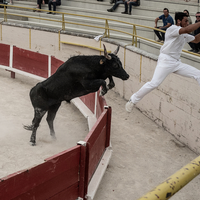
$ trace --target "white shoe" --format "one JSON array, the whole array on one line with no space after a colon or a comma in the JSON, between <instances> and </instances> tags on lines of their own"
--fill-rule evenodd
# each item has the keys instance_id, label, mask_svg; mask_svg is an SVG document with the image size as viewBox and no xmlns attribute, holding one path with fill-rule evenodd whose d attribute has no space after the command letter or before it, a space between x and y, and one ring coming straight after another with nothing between
<instances>
[{"instance_id":1,"label":"white shoe","mask_svg":"<svg viewBox=\"0 0 200 200\"><path fill-rule=\"evenodd\" d=\"M131 101L131 99L126 103L125 108L127 112L131 112L132 111L135 104Z\"/></svg>"}]
</instances>

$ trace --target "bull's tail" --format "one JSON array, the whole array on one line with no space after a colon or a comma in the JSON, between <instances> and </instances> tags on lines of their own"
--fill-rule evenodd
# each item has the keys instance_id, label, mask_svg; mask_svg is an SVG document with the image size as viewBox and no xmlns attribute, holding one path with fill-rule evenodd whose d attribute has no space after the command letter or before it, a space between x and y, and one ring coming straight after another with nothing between
<instances>
[{"instance_id":1,"label":"bull's tail","mask_svg":"<svg viewBox=\"0 0 200 200\"><path fill-rule=\"evenodd\" d=\"M31 131L33 130L34 126L35 125L23 125L24 129Z\"/></svg>"}]
</instances>

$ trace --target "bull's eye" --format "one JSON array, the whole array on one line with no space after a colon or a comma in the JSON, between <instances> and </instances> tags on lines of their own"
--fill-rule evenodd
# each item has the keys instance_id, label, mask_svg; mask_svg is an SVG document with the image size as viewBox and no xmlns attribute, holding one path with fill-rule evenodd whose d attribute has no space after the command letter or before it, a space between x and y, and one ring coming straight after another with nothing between
<instances>
[{"instance_id":1,"label":"bull's eye","mask_svg":"<svg viewBox=\"0 0 200 200\"><path fill-rule=\"evenodd\" d=\"M118 68L118 64L116 63L114 63L113 66L113 68L116 68L114 69Z\"/></svg>"}]
</instances>

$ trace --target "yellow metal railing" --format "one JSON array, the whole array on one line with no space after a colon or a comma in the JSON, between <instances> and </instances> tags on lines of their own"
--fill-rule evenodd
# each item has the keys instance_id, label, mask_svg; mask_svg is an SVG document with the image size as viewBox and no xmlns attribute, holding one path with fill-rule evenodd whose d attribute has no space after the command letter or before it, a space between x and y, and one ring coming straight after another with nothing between
<instances>
[{"instance_id":1,"label":"yellow metal railing","mask_svg":"<svg viewBox=\"0 0 200 200\"><path fill-rule=\"evenodd\" d=\"M25 17L29 18L49 21L54 22L59 22L62 26L62 30L65 30L65 24L70 24L83 26L87 27L91 27L95 28L102 29L105 31L103 37L110 37L110 31L112 31L119 32L132 37L132 43L125 46L131 45L135 45L137 48L137 39L139 38L153 43L162 44L162 43L154 41L155 40L150 39L137 35L137 31L136 27L144 28L146 29L157 30L161 32L166 32L152 27L132 23L119 20L103 18L104 17L98 17L83 15L70 13L54 11L50 11L59 14L60 17L61 15L61 20L51 19L40 16L41 17L30 16L32 15L14 14L7 11L12 11L11 9L7 10L6 7L11 7L26 10L38 11L43 12L48 12L48 10L32 8L23 7L11 5L0 4L2 6L4 6L4 11L0 13L4 15L4 21L7 22L7 17L8 15L12 16ZM94 19L104 20L105 22L105 27L101 26L97 26L89 24L79 23L66 21L64 17L68 15L80 17ZM124 31L116 29L110 28L109 25L109 21L116 22L123 24L130 25L133 27L133 32L131 33ZM199 54L183 50L183 52L184 52L198 56L200 56ZM2 32L1 34L1 41L2 39ZM30 41L30 45L31 47L31 43Z\"/></svg>"},{"instance_id":2,"label":"yellow metal railing","mask_svg":"<svg viewBox=\"0 0 200 200\"><path fill-rule=\"evenodd\" d=\"M158 200L158 199L162 200L166 200L170 198L171 197L188 183L198 175L200 174L200 156L198 157L188 164L171 176L161 184L159 185L151 191L139 199L137 200Z\"/></svg>"}]
</instances>

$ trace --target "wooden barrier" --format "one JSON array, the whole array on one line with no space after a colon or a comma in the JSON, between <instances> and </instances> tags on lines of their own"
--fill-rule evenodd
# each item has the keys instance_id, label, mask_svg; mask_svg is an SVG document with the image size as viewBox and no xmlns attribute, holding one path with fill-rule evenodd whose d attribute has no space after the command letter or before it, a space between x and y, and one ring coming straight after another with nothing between
<instances>
[{"instance_id":1,"label":"wooden barrier","mask_svg":"<svg viewBox=\"0 0 200 200\"><path fill-rule=\"evenodd\" d=\"M29 169L17 172L5 177L0 178L0 199L7 200L13 199L28 200L26 199L34 200L32 199L42 200L47 199L56 200L61 199L74 200L78 198L86 199L88 195L88 186L101 160L110 144L111 108L106 105L105 99L94 93L81 97L82 101L87 108L97 119L95 124L90 131L83 142L79 142L76 146L46 159L45 162ZM31 77L35 76L41 80L56 72L57 68L64 62L52 57L51 57L27 50L7 45L1 44L0 53L0 67L13 73L17 72ZM90 194L90 199L92 199Z\"/></svg>"}]
</instances>

